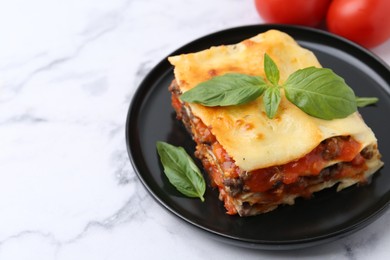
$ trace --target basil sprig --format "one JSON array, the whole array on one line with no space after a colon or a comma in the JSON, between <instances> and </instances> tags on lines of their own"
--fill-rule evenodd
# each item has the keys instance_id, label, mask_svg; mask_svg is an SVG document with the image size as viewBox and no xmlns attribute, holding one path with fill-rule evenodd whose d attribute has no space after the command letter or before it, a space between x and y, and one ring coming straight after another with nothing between
<instances>
[{"instance_id":1,"label":"basil sprig","mask_svg":"<svg viewBox=\"0 0 390 260\"><path fill-rule=\"evenodd\" d=\"M353 90L346 84L344 80L329 69L322 68L309 67L295 72L289 76L284 86L286 96L288 100L297 106L306 113L312 116L323 119L329 120L337 118L343 118L353 113L357 110L356 99Z\"/></svg>"},{"instance_id":2,"label":"basil sprig","mask_svg":"<svg viewBox=\"0 0 390 260\"><path fill-rule=\"evenodd\" d=\"M356 102L358 107L363 107L368 106L374 104L378 102L378 98L374 97L356 97Z\"/></svg>"},{"instance_id":3,"label":"basil sprig","mask_svg":"<svg viewBox=\"0 0 390 260\"><path fill-rule=\"evenodd\" d=\"M280 78L280 75L279 70L275 62L271 59L269 55L265 53L264 58L264 69L267 79L275 86L277 86Z\"/></svg>"},{"instance_id":4,"label":"basil sprig","mask_svg":"<svg viewBox=\"0 0 390 260\"><path fill-rule=\"evenodd\" d=\"M182 94L180 98L187 102L199 103L205 106L226 106L243 104L252 101L261 95L267 87L267 83L259 76L252 76L236 73L229 73L221 76L217 76L199 84L194 88Z\"/></svg>"},{"instance_id":5,"label":"basil sprig","mask_svg":"<svg viewBox=\"0 0 390 260\"><path fill-rule=\"evenodd\" d=\"M266 90L263 97L263 101L265 106L265 110L268 117L272 119L273 118L275 117L278 108L281 100L281 96L279 87L275 86L274 86L266 89Z\"/></svg>"},{"instance_id":6,"label":"basil sprig","mask_svg":"<svg viewBox=\"0 0 390 260\"><path fill-rule=\"evenodd\" d=\"M204 201L204 195L206 187L205 181L199 169L191 158L182 147L177 147L164 142L158 141L156 145L159 156L164 169L165 174L172 185L180 192L185 195L189 197L197 197Z\"/></svg>"},{"instance_id":7,"label":"basil sprig","mask_svg":"<svg viewBox=\"0 0 390 260\"><path fill-rule=\"evenodd\" d=\"M283 85L279 85L280 72L277 66L273 60L265 52L264 59L264 71L266 75L266 80L258 76L254 76L237 73L229 73L215 77L199 84L190 90L181 95L181 101L199 103L205 106L227 106L244 104L254 100L263 95L263 101L268 118L274 118L277 113L281 98L281 93L280 89L283 88L287 99L303 111L311 116L327 120L346 117L356 111L358 106L360 107L373 104L377 102L378 98L366 98L356 97L352 89L345 83L344 79L339 76L329 69L323 68L310 67L298 70L291 74Z\"/></svg>"}]
</instances>

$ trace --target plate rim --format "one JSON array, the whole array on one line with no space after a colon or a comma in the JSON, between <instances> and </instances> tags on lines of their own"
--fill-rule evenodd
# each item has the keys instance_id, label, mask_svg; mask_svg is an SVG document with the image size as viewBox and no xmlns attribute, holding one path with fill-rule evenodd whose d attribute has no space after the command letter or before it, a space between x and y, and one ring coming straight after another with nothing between
<instances>
[{"instance_id":1,"label":"plate rim","mask_svg":"<svg viewBox=\"0 0 390 260\"><path fill-rule=\"evenodd\" d=\"M324 235L317 236L313 238L297 239L282 241L260 240L244 238L238 238L215 231L201 225L189 219L170 207L149 185L138 168L132 146L139 144L134 144L130 139L131 126L130 121L134 121L134 115L138 102L142 102L139 98L143 92L148 92L148 89L142 86L146 85L148 81L155 81L151 78L157 73L161 76L158 72L170 73L174 70L167 60L167 57L181 53L197 43L221 35L231 33L235 31L245 30L254 31L254 36L257 31L265 31L269 29L288 30L295 30L304 33L309 33L320 34L324 36L351 46L374 61L390 74L390 66L374 53L367 49L359 45L340 36L335 35L329 32L314 28L292 25L270 24L260 24L258 25L249 25L234 27L222 30L216 31L193 40L181 46L166 56L152 68L138 85L129 105L126 120L125 135L127 151L130 161L137 176L143 185L156 201L167 210L183 221L203 231L215 238L229 244L256 249L285 250L303 248L329 242L341 238L357 231L367 226L384 213L388 208L390 204L390 200L386 201L368 217L344 228Z\"/></svg>"}]
</instances>

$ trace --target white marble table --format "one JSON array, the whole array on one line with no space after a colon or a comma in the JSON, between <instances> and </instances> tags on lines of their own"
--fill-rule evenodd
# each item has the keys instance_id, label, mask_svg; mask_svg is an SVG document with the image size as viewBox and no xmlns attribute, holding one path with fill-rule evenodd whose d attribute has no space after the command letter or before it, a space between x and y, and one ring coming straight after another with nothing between
<instances>
[{"instance_id":1,"label":"white marble table","mask_svg":"<svg viewBox=\"0 0 390 260\"><path fill-rule=\"evenodd\" d=\"M127 110L132 96L141 80L154 65L175 49L199 37L219 30L242 25L263 23L255 11L252 0L69 0L65 1L35 0L1 0L0 5L0 259L221 259L275 259L300 258L355 259L390 259L390 212L388 211L374 223L350 236L326 245L292 252L275 252L243 249L229 246L213 239L167 212L150 196L135 175L127 155L125 141L125 123ZM390 64L390 41L372 50Z\"/></svg>"}]
</instances>

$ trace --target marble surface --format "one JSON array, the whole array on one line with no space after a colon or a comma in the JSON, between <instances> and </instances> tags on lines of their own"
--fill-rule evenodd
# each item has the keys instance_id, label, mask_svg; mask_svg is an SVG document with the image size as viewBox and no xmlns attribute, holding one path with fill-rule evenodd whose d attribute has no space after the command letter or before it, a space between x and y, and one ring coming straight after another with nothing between
<instances>
[{"instance_id":1,"label":"marble surface","mask_svg":"<svg viewBox=\"0 0 390 260\"><path fill-rule=\"evenodd\" d=\"M1 0L0 8L0 259L161 259L264 259L315 258L338 259L390 259L390 212L388 211L375 222L357 233L329 244L297 251L274 252L236 248L214 240L166 211L150 196L135 175L127 154L125 142L125 123L128 106L138 85L149 70L168 54L184 44L204 35L223 29L237 26L263 23L250 0L69 0L65 1L41 0ZM390 41L372 50L389 65L390 61Z\"/></svg>"}]
</instances>

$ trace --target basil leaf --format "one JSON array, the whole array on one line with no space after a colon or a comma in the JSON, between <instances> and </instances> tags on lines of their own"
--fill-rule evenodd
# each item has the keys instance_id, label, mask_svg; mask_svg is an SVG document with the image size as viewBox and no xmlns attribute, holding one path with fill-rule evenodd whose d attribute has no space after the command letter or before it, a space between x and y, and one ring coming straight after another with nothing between
<instances>
[{"instance_id":1,"label":"basil leaf","mask_svg":"<svg viewBox=\"0 0 390 260\"><path fill-rule=\"evenodd\" d=\"M265 110L267 115L270 119L274 118L277 112L281 99L281 95L279 87L271 87L267 89L266 90L263 96L263 101L265 106Z\"/></svg>"},{"instance_id":2,"label":"basil leaf","mask_svg":"<svg viewBox=\"0 0 390 260\"><path fill-rule=\"evenodd\" d=\"M297 71L290 75L284 85L286 97L291 102L297 106L306 113L315 117L328 120L346 117L356 111L357 109L355 97L353 90L348 86L342 78L337 75L330 69L322 68L309 67Z\"/></svg>"},{"instance_id":3,"label":"basil leaf","mask_svg":"<svg viewBox=\"0 0 390 260\"><path fill-rule=\"evenodd\" d=\"M375 97L356 97L356 102L358 107L363 107L367 106L372 105L378 102L379 99Z\"/></svg>"},{"instance_id":4,"label":"basil leaf","mask_svg":"<svg viewBox=\"0 0 390 260\"><path fill-rule=\"evenodd\" d=\"M164 142L158 141L156 144L157 150L166 175L171 184L180 192L185 195L189 197L199 197L203 202L204 200L203 194L204 195L206 187L205 181L199 169L195 164L190 156L186 152L182 147L176 147Z\"/></svg>"},{"instance_id":5,"label":"basil leaf","mask_svg":"<svg viewBox=\"0 0 390 260\"><path fill-rule=\"evenodd\" d=\"M278 85L279 79L280 77L279 70L276 64L275 63L267 53L265 53L264 56L264 70L267 78L274 86Z\"/></svg>"},{"instance_id":6,"label":"basil leaf","mask_svg":"<svg viewBox=\"0 0 390 260\"><path fill-rule=\"evenodd\" d=\"M267 86L264 80L258 76L252 76L236 73L229 73L223 75L214 77L207 81L201 83L181 95L180 99L186 102L190 102L199 103L205 106L224 106L244 104L254 100L262 94Z\"/></svg>"}]
</instances>

